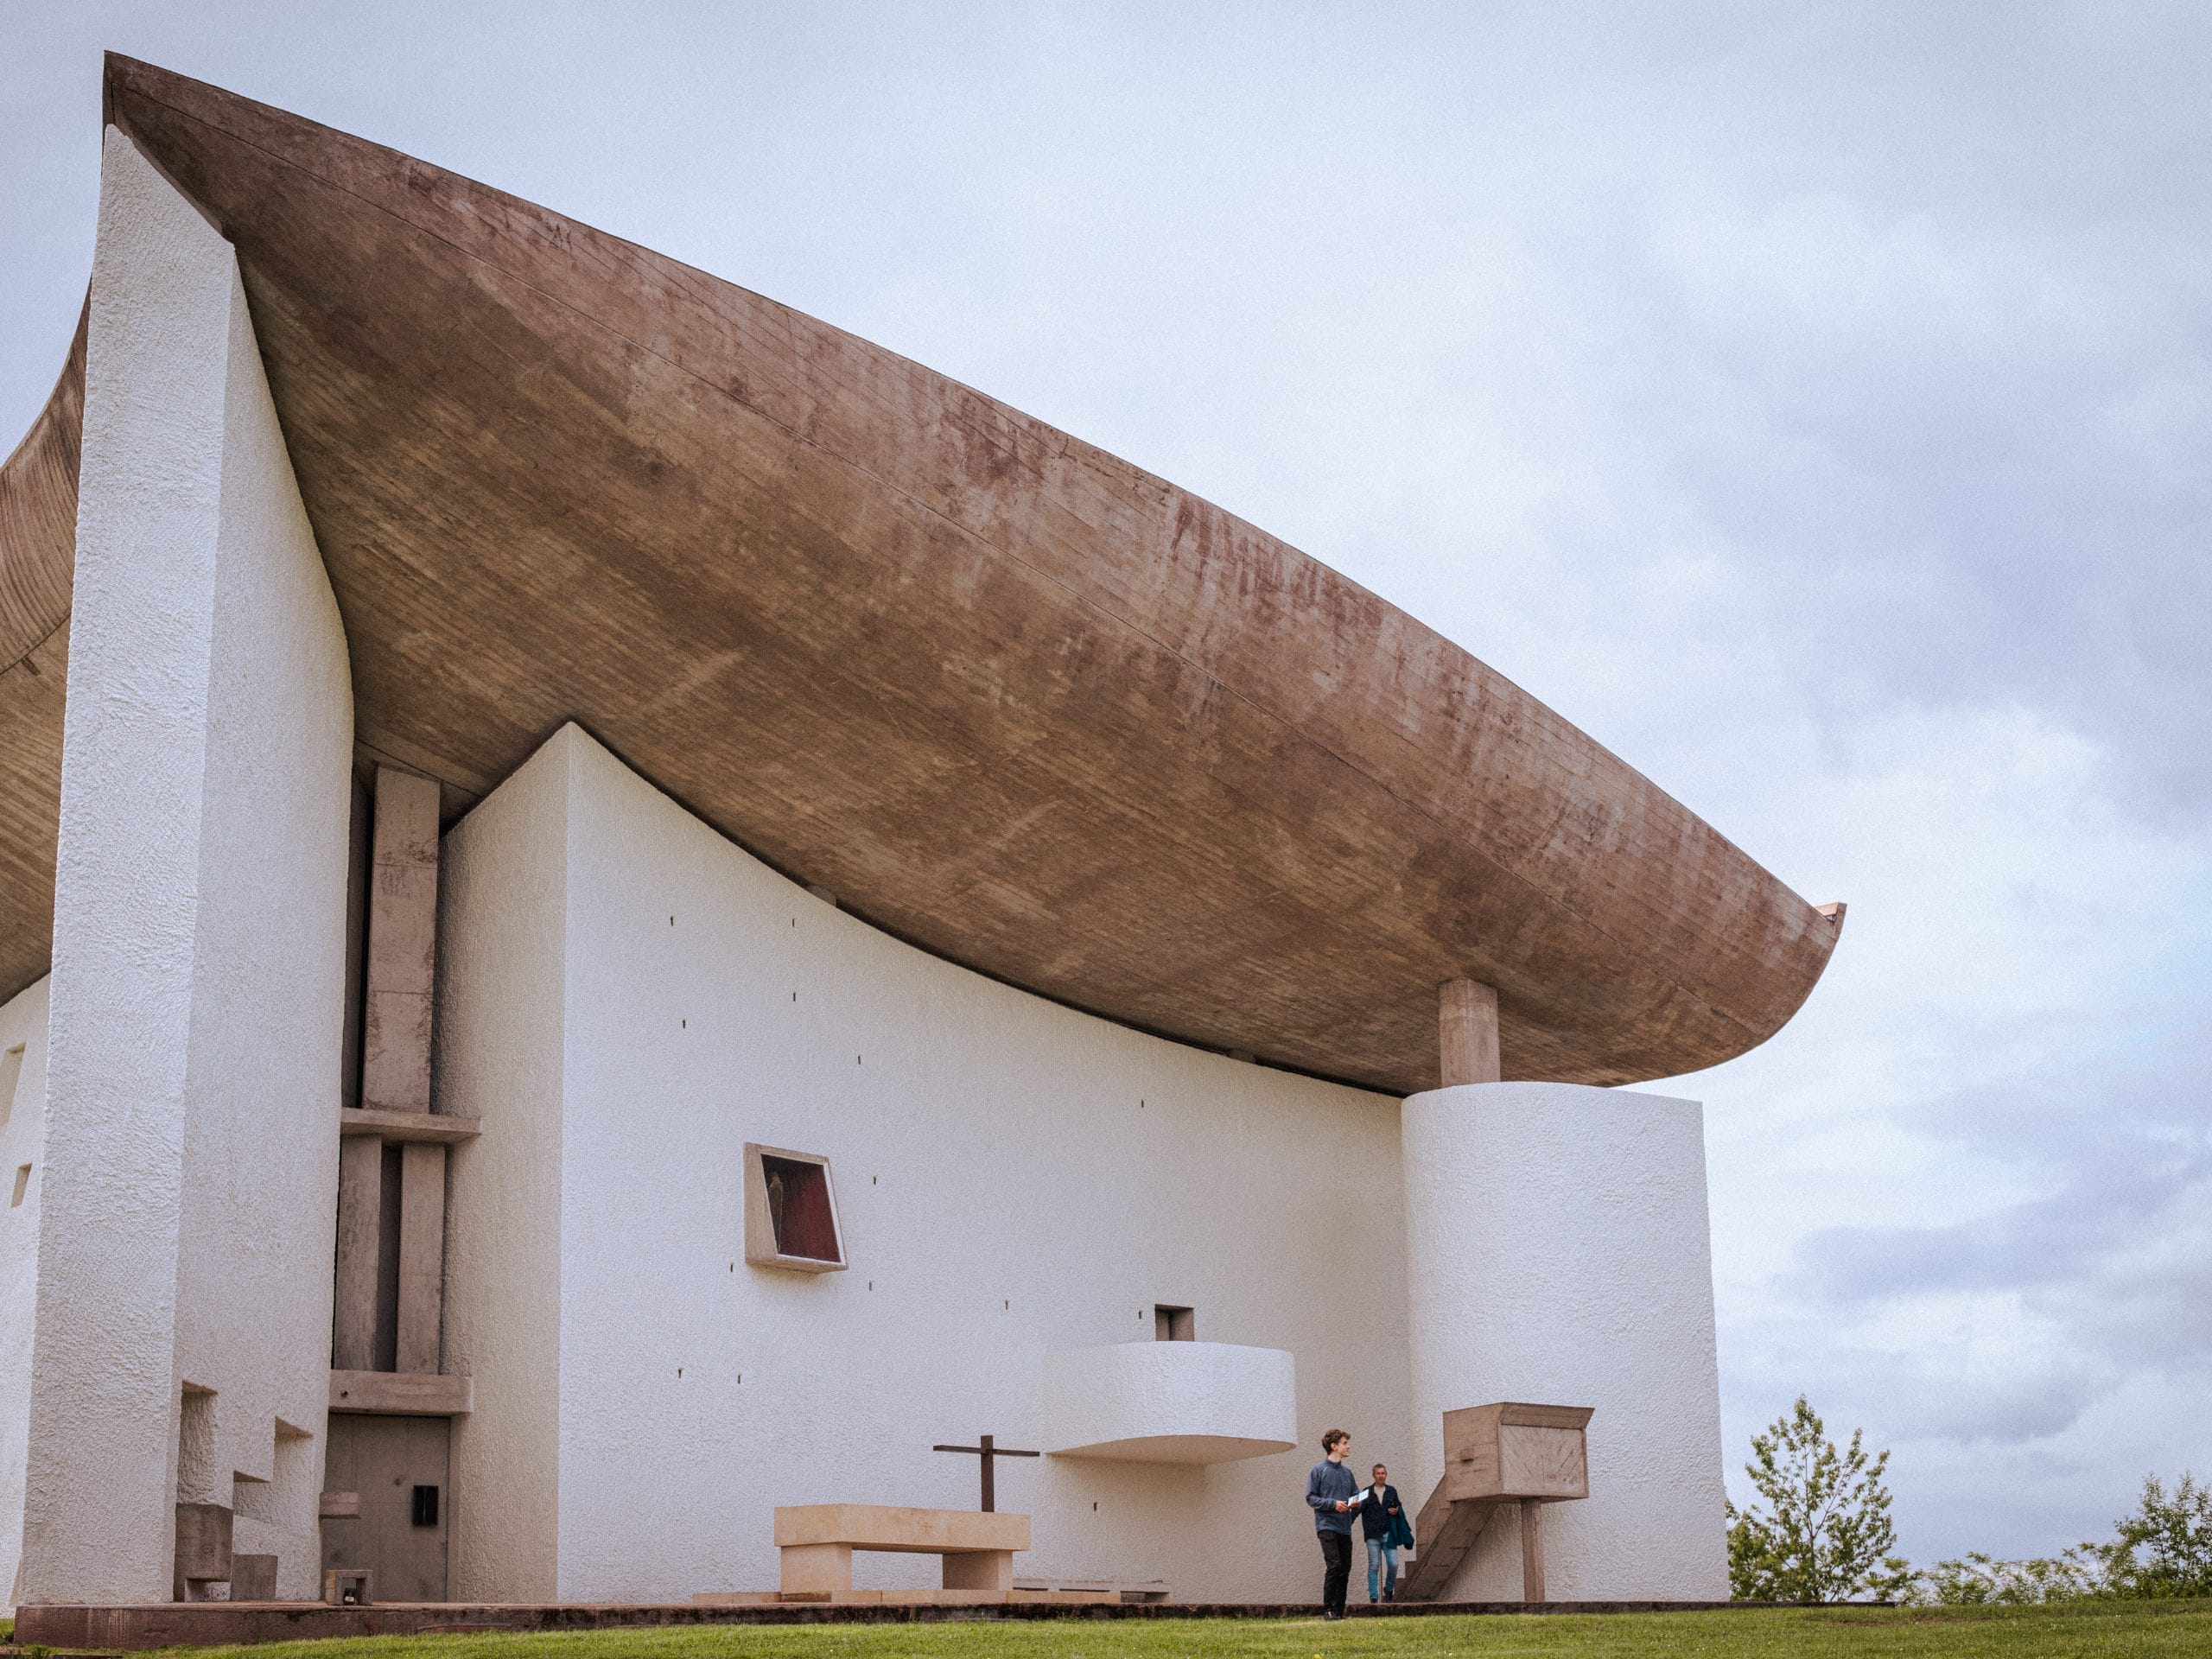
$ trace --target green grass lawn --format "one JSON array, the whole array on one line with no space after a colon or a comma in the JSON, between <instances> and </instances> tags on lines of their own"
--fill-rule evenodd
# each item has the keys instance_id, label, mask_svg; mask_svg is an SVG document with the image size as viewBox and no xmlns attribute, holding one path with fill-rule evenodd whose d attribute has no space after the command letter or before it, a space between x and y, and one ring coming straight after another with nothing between
<instances>
[{"instance_id":1,"label":"green grass lawn","mask_svg":"<svg viewBox=\"0 0 2212 1659\"><path fill-rule=\"evenodd\" d=\"M1371 1656L1427 1659L1433 1656L1698 1656L1718 1659L1766 1659L1766 1656L2005 1656L2007 1659L2057 1659L2065 1656L2212 1656L2212 1602L2152 1604L2088 1603L2056 1608L1929 1610L1814 1609L1647 1615L1440 1617L1325 1624L1317 1621L1224 1620L969 1622L925 1625L708 1626L624 1630L575 1634L458 1635L320 1642L192 1651L199 1659L876 1659L880 1656L940 1656L946 1659L1116 1659L1122 1656L1263 1656L1269 1659Z\"/></svg>"}]
</instances>

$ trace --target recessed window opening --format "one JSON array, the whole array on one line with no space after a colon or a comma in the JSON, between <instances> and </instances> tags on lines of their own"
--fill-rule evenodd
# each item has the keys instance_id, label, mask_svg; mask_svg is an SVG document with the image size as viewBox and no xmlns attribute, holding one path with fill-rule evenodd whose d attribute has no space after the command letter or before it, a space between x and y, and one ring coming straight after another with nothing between
<instances>
[{"instance_id":1,"label":"recessed window opening","mask_svg":"<svg viewBox=\"0 0 2212 1659\"><path fill-rule=\"evenodd\" d=\"M773 1233L779 1254L825 1261L839 1260L839 1250L824 1173L821 1165L764 1156L763 1166Z\"/></svg>"},{"instance_id":2,"label":"recessed window opening","mask_svg":"<svg viewBox=\"0 0 2212 1659\"><path fill-rule=\"evenodd\" d=\"M0 1131L4 1129L11 1116L15 1096L26 1051L26 1043L18 1043L0 1052Z\"/></svg>"},{"instance_id":3,"label":"recessed window opening","mask_svg":"<svg viewBox=\"0 0 2212 1659\"><path fill-rule=\"evenodd\" d=\"M845 1266L830 1172L827 1159L808 1154L747 1144L746 1206L747 1259L750 1263L811 1272L836 1270Z\"/></svg>"},{"instance_id":4,"label":"recessed window opening","mask_svg":"<svg viewBox=\"0 0 2212 1659\"><path fill-rule=\"evenodd\" d=\"M28 1162L18 1166L15 1175L10 1208L20 1207L25 1198L29 1179L33 1171L33 1166Z\"/></svg>"},{"instance_id":5,"label":"recessed window opening","mask_svg":"<svg viewBox=\"0 0 2212 1659\"><path fill-rule=\"evenodd\" d=\"M1195 1315L1192 1307L1156 1304L1154 1310L1156 1341L1195 1341Z\"/></svg>"},{"instance_id":6,"label":"recessed window opening","mask_svg":"<svg viewBox=\"0 0 2212 1659\"><path fill-rule=\"evenodd\" d=\"M410 1517L411 1526L423 1528L435 1527L439 1522L441 1488L434 1484L415 1484L411 1491Z\"/></svg>"},{"instance_id":7,"label":"recessed window opening","mask_svg":"<svg viewBox=\"0 0 2212 1659\"><path fill-rule=\"evenodd\" d=\"M234 1482L219 1478L215 1433L216 1392L186 1381L181 1386L178 1424L178 1459L176 1467L176 1501L180 1503L223 1503L234 1502Z\"/></svg>"}]
</instances>

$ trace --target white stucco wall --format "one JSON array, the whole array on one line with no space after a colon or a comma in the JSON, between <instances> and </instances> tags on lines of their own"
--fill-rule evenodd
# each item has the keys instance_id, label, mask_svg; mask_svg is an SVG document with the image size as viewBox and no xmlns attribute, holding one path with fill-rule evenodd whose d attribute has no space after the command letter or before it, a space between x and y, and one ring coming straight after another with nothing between
<instances>
[{"instance_id":1,"label":"white stucco wall","mask_svg":"<svg viewBox=\"0 0 2212 1659\"><path fill-rule=\"evenodd\" d=\"M281 1593L311 1594L327 1366L342 1000L351 705L343 631L283 447L231 248L112 128L106 136L93 277L58 861L39 1272L30 1395L22 1591L25 1601L147 1602L169 1596L181 1390L213 1390L207 1460L181 1471L187 1496L239 1502L237 1548L279 1553Z\"/></svg>"},{"instance_id":2,"label":"white stucco wall","mask_svg":"<svg viewBox=\"0 0 2212 1659\"><path fill-rule=\"evenodd\" d=\"M1440 1476L1442 1412L1503 1400L1594 1407L1587 1433L1590 1497L1548 1506L1545 1519L1548 1593L1553 1599L1724 1599L1727 1593L1722 1468L1701 1108L1692 1101L1555 1084L1505 1083L1440 1090L1408 1097L1403 1107L1405 1206L1409 1262L1412 1413L1421 1435L1401 1489L1419 1503ZM1443 1595L1449 1599L1514 1599L1521 1593L1517 1517L1496 1518Z\"/></svg>"},{"instance_id":3,"label":"white stucco wall","mask_svg":"<svg viewBox=\"0 0 2212 1659\"><path fill-rule=\"evenodd\" d=\"M1205 1468L1053 1458L1001 1465L1000 1507L1033 1515L1035 1544L1016 1572L1164 1578L1185 1598L1311 1599L1320 1564L1301 1491L1324 1427L1351 1427L1359 1457L1407 1458L1406 1311L1396 1101L1210 1055L1073 1013L906 947L805 893L723 840L570 728L448 836L438 1085L441 1109L481 1115L486 1134L454 1157L448 1333L478 1382L467 1442L496 1442L506 1400L541 1443L547 1389L557 1390L556 1594L571 1599L656 1599L774 1584L773 1504L835 1500L968 1507L976 1498L975 1460L930 1451L936 1441L1039 1446L1044 1354L1141 1338L1159 1302L1196 1307L1198 1338L1294 1352L1300 1449ZM814 1276L750 1267L743 1261L742 1147L749 1140L830 1157L851 1270ZM491 1457L456 1469L455 1509L531 1529L548 1484L500 1484ZM497 1570L487 1529L462 1523L454 1541L457 1593L542 1593L529 1564ZM558 1188L558 1379L544 1376L543 1291L523 1257L543 1246L545 1217L524 1218L550 1183ZM861 1584L933 1583L929 1558L863 1557Z\"/></svg>"},{"instance_id":4,"label":"white stucco wall","mask_svg":"<svg viewBox=\"0 0 2212 1659\"><path fill-rule=\"evenodd\" d=\"M573 746L557 741L543 748L446 836L442 853L434 1098L443 1111L481 1117L485 1133L450 1153L442 1356L447 1371L473 1377L475 1410L452 1425L448 1592L457 1599L542 1600L557 1597L563 1115L567 858Z\"/></svg>"},{"instance_id":5,"label":"white stucco wall","mask_svg":"<svg viewBox=\"0 0 2212 1659\"><path fill-rule=\"evenodd\" d=\"M48 980L41 979L0 1006L0 1609L13 1611L21 1554L33 1318L37 1271L37 1230L41 1181ZM26 1164L32 1167L19 1203L14 1201L18 1171Z\"/></svg>"}]
</instances>

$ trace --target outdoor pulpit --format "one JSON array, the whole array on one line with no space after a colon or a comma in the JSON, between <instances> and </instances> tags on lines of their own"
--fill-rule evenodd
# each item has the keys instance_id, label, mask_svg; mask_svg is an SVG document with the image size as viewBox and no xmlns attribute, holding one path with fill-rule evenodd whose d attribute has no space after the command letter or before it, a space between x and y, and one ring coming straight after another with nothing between
<instances>
[{"instance_id":1,"label":"outdoor pulpit","mask_svg":"<svg viewBox=\"0 0 2212 1659\"><path fill-rule=\"evenodd\" d=\"M1510 1504L1520 1516L1524 1602L1545 1601L1542 1505L1587 1497L1588 1480L1586 1429L1593 1410L1588 1408L1499 1402L1443 1413L1445 1474L1419 1514L1415 1560L1400 1589L1406 1599L1433 1599L1439 1596L1493 1516Z\"/></svg>"}]
</instances>

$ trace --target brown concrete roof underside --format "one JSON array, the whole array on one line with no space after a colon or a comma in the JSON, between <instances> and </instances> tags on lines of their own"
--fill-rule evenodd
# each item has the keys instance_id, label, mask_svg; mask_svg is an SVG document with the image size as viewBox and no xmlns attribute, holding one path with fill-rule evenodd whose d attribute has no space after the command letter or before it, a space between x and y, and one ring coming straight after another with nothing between
<instances>
[{"instance_id":1,"label":"brown concrete roof underside","mask_svg":"<svg viewBox=\"0 0 2212 1659\"><path fill-rule=\"evenodd\" d=\"M1401 1093L1435 1084L1437 982L1467 975L1499 988L1505 1075L1611 1084L1698 1070L1759 1044L1795 1012L1825 966L1838 928L1633 769L1457 646L1325 566L1206 502L936 373L755 295L442 169L140 63L110 59L108 112L235 243L276 401L349 637L361 745L443 781L449 814L490 789L570 718L723 832L878 925L979 970L1141 1027ZM0 735L9 756L0 826L10 893L48 892L0 919L0 993L42 970L50 914L69 521L81 375L74 356L53 403L0 485Z\"/></svg>"}]
</instances>

